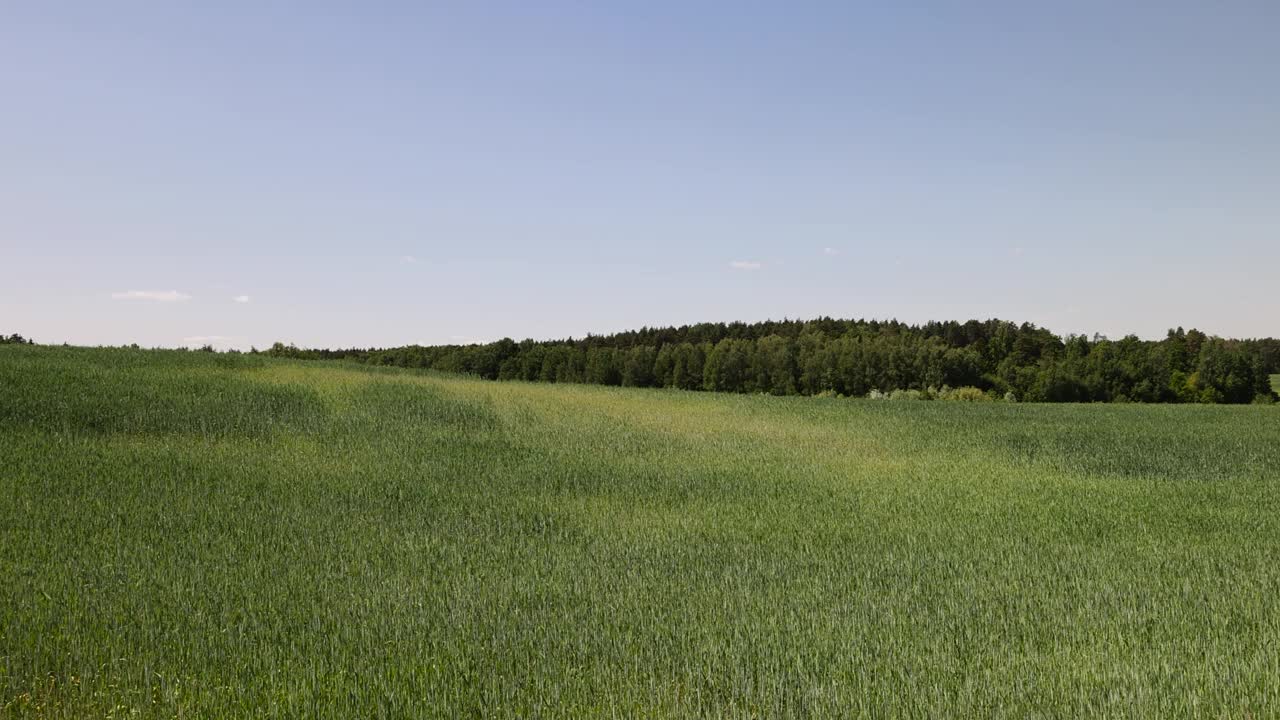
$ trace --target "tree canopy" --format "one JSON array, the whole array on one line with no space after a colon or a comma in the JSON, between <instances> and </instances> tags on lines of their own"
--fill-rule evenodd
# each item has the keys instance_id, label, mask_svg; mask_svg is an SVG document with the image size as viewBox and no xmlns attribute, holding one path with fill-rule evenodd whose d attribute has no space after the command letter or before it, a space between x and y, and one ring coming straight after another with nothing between
<instances>
[{"instance_id":1,"label":"tree canopy","mask_svg":"<svg viewBox=\"0 0 1280 720\"><path fill-rule=\"evenodd\" d=\"M932 322L915 326L895 321L823 319L720 323L641 329L613 334L545 341L503 339L487 344L328 350L303 349L278 343L264 352L269 355L313 359L347 359L366 363L464 373L487 379L579 383L781 395L819 395L862 396L916 391L920 397L974 397L974 392L946 395L950 389L967 388L989 397L1041 402L1245 403L1275 399L1268 375L1280 372L1280 339L1235 340L1209 336L1197 330L1172 329L1161 341L1147 341L1131 335L1115 341L1101 336L1057 335L1044 328L1001 320Z\"/></svg>"}]
</instances>

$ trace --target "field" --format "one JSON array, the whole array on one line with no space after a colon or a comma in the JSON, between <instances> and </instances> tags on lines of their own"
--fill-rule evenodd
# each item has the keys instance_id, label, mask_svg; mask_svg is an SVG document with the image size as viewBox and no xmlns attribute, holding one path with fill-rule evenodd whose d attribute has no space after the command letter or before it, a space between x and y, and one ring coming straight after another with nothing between
<instances>
[{"instance_id":1,"label":"field","mask_svg":"<svg viewBox=\"0 0 1280 720\"><path fill-rule=\"evenodd\" d=\"M553 716L864 717L1265 717L1280 714L1280 407L983 404L760 397L479 381L352 366L197 353L4 346L0 359L0 717L546 717Z\"/></svg>"}]
</instances>

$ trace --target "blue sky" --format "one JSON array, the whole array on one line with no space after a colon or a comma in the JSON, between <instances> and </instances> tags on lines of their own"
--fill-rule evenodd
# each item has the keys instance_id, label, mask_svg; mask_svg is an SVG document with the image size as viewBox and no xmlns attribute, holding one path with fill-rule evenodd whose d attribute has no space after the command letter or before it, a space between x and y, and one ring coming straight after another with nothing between
<instances>
[{"instance_id":1,"label":"blue sky","mask_svg":"<svg viewBox=\"0 0 1280 720\"><path fill-rule=\"evenodd\" d=\"M924 320L999 317L1045 325L1057 331L1157 336L1177 324L1231 336L1280 335L1280 41L1280 4L1274 2L670 3L166 3L10 3L0 14L0 331L86 344L264 346L277 339L313 346L363 346L577 335L652 325L826 315Z\"/></svg>"}]
</instances>

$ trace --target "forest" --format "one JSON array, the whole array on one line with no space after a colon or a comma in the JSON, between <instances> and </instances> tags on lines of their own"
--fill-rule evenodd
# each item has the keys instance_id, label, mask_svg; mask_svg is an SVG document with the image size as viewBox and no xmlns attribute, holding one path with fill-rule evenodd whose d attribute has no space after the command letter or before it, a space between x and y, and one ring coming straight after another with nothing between
<instances>
[{"instance_id":1,"label":"forest","mask_svg":"<svg viewBox=\"0 0 1280 720\"><path fill-rule=\"evenodd\" d=\"M275 343L265 355L303 359L343 359L373 364L464 373L487 379L668 388L739 393L1044 402L1243 403L1276 401L1268 376L1280 372L1280 339L1224 339L1195 330L1171 329L1161 341L1144 340L1132 335L1114 341L1103 336L1059 335L1032 324L1000 320L932 322L920 325L891 321L823 319L700 324L546 341L503 339L486 344L326 350Z\"/></svg>"}]
</instances>

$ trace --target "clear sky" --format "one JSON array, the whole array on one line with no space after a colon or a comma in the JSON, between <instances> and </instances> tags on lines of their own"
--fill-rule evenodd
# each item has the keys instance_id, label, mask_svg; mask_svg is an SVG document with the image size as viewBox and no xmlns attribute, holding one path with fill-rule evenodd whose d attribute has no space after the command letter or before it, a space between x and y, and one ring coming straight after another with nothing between
<instances>
[{"instance_id":1,"label":"clear sky","mask_svg":"<svg viewBox=\"0 0 1280 720\"><path fill-rule=\"evenodd\" d=\"M43 342L256 345L360 346L579 335L653 325L827 315L922 320L998 317L1041 324L1057 331L1158 336L1176 324L1229 336L1280 335L1280 2L1273 0L865 3L639 2L60 2L0 4L0 333L19 332Z\"/></svg>"}]
</instances>

